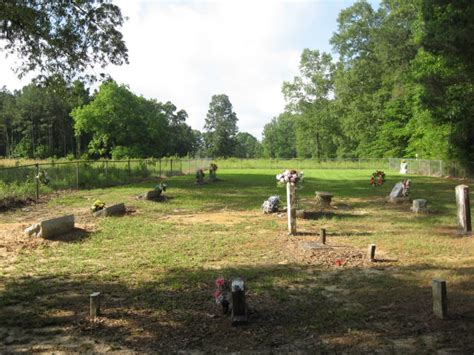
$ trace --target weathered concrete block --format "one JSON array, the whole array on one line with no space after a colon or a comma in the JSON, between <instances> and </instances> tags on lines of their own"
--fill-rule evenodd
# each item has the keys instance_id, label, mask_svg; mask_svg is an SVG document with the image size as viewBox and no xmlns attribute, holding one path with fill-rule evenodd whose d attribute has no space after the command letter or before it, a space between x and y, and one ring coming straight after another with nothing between
<instances>
[{"instance_id":1,"label":"weathered concrete block","mask_svg":"<svg viewBox=\"0 0 474 355\"><path fill-rule=\"evenodd\" d=\"M427 212L427 204L428 204L427 200L423 199L417 199L413 200L413 206L412 204L411 210L416 213L420 213Z\"/></svg>"},{"instance_id":2,"label":"weathered concrete block","mask_svg":"<svg viewBox=\"0 0 474 355\"><path fill-rule=\"evenodd\" d=\"M117 216L125 214L126 211L124 203L120 203L115 205L110 206L98 211L93 214L95 217L112 216Z\"/></svg>"},{"instance_id":3,"label":"weathered concrete block","mask_svg":"<svg viewBox=\"0 0 474 355\"><path fill-rule=\"evenodd\" d=\"M442 280L432 280L433 303L433 312L438 318L445 319L447 315L447 296L446 281Z\"/></svg>"},{"instance_id":4,"label":"weathered concrete block","mask_svg":"<svg viewBox=\"0 0 474 355\"><path fill-rule=\"evenodd\" d=\"M455 189L456 198L457 206L457 211L458 221L461 228L464 233L472 233L471 218L470 204L469 191L469 187L466 185L458 185Z\"/></svg>"},{"instance_id":5,"label":"weathered concrete block","mask_svg":"<svg viewBox=\"0 0 474 355\"><path fill-rule=\"evenodd\" d=\"M315 194L317 203L322 207L330 207L333 195L331 193L322 191L316 191Z\"/></svg>"},{"instance_id":6,"label":"weathered concrete block","mask_svg":"<svg viewBox=\"0 0 474 355\"><path fill-rule=\"evenodd\" d=\"M35 236L39 237L48 238L64 234L69 232L73 229L75 224L74 215L66 215L66 216L50 219L44 220L38 223L33 225L25 230L25 233L31 236Z\"/></svg>"}]
</instances>

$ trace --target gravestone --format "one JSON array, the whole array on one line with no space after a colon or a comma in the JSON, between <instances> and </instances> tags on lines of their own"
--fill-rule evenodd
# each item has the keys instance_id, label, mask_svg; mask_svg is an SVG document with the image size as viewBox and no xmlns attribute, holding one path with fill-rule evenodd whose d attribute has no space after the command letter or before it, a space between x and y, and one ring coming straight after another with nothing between
<instances>
[{"instance_id":1,"label":"gravestone","mask_svg":"<svg viewBox=\"0 0 474 355\"><path fill-rule=\"evenodd\" d=\"M288 224L288 228L289 234L294 235L296 234L296 192L295 185L291 183L287 182L287 208Z\"/></svg>"},{"instance_id":2,"label":"gravestone","mask_svg":"<svg viewBox=\"0 0 474 355\"><path fill-rule=\"evenodd\" d=\"M412 211L416 213L422 213L427 212L427 203L428 203L426 199L415 199L414 201L413 199L413 204L411 208Z\"/></svg>"},{"instance_id":3,"label":"gravestone","mask_svg":"<svg viewBox=\"0 0 474 355\"><path fill-rule=\"evenodd\" d=\"M458 221L463 233L470 234L472 231L470 210L469 187L466 185L458 185L455 189L456 198L457 206L457 211Z\"/></svg>"},{"instance_id":4,"label":"gravestone","mask_svg":"<svg viewBox=\"0 0 474 355\"><path fill-rule=\"evenodd\" d=\"M323 191L316 191L315 194L317 203L322 207L330 207L333 195L331 193Z\"/></svg>"},{"instance_id":5,"label":"gravestone","mask_svg":"<svg viewBox=\"0 0 474 355\"><path fill-rule=\"evenodd\" d=\"M124 203L118 203L120 204L113 205L109 207L106 207L100 210L93 213L94 217L115 216L123 215L126 211Z\"/></svg>"},{"instance_id":6,"label":"gravestone","mask_svg":"<svg viewBox=\"0 0 474 355\"><path fill-rule=\"evenodd\" d=\"M46 238L58 236L69 232L74 229L75 220L74 219L74 215L66 215L66 216L40 221L39 223L35 224L28 228L24 231L26 235Z\"/></svg>"},{"instance_id":7,"label":"gravestone","mask_svg":"<svg viewBox=\"0 0 474 355\"><path fill-rule=\"evenodd\" d=\"M245 284L242 278L236 278L231 281L232 303L232 325L235 326L245 324L248 322L248 316L247 307L245 299Z\"/></svg>"},{"instance_id":8,"label":"gravestone","mask_svg":"<svg viewBox=\"0 0 474 355\"><path fill-rule=\"evenodd\" d=\"M389 198L397 198L402 197L403 187L403 186L402 182L397 182L399 183L396 183L389 195Z\"/></svg>"},{"instance_id":9,"label":"gravestone","mask_svg":"<svg viewBox=\"0 0 474 355\"><path fill-rule=\"evenodd\" d=\"M436 316L441 319L445 319L447 315L447 296L446 281L442 280L432 280L433 306L433 311Z\"/></svg>"}]
</instances>

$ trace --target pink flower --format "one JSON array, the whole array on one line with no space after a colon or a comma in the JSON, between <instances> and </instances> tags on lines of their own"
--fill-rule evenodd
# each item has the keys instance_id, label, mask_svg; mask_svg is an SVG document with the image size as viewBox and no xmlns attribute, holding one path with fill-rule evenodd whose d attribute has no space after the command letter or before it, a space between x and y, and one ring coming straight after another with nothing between
<instances>
[{"instance_id":1,"label":"pink flower","mask_svg":"<svg viewBox=\"0 0 474 355\"><path fill-rule=\"evenodd\" d=\"M220 287L224 285L225 283L225 281L223 277L216 279L215 282L216 286Z\"/></svg>"}]
</instances>

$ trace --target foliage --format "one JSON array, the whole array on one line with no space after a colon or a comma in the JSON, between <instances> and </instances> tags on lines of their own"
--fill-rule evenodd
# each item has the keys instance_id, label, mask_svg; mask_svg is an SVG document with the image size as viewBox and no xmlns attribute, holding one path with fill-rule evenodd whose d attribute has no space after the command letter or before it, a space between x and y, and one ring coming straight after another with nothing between
<instances>
[{"instance_id":1,"label":"foliage","mask_svg":"<svg viewBox=\"0 0 474 355\"><path fill-rule=\"evenodd\" d=\"M8 54L16 54L21 60L16 70L21 78L28 72L36 71L40 73L40 79L51 78L58 75L70 81L88 70L98 66L104 67L110 63L118 65L128 62L127 50L122 35L119 30L123 23L123 18L119 7L107 1L99 0L83 0L79 1L57 0L52 2L31 0L22 1L0 1L0 36L2 40L3 50Z\"/></svg>"},{"instance_id":2,"label":"foliage","mask_svg":"<svg viewBox=\"0 0 474 355\"><path fill-rule=\"evenodd\" d=\"M370 184L374 187L383 185L383 184L385 181L385 175L384 171L378 170L374 172L373 172L370 179Z\"/></svg>"},{"instance_id":3,"label":"foliage","mask_svg":"<svg viewBox=\"0 0 474 355\"><path fill-rule=\"evenodd\" d=\"M47 170L41 169L35 177L40 183L44 185L48 185L50 181L50 179L46 171Z\"/></svg>"},{"instance_id":4,"label":"foliage","mask_svg":"<svg viewBox=\"0 0 474 355\"><path fill-rule=\"evenodd\" d=\"M252 158L261 157L263 153L263 149L261 143L252 135L246 132L239 132L236 136L236 145L235 150L233 156L241 158Z\"/></svg>"},{"instance_id":5,"label":"foliage","mask_svg":"<svg viewBox=\"0 0 474 355\"><path fill-rule=\"evenodd\" d=\"M154 188L154 190L159 192L161 195L161 193L166 191L168 186L166 183L161 183L157 185Z\"/></svg>"},{"instance_id":6,"label":"foliage","mask_svg":"<svg viewBox=\"0 0 474 355\"><path fill-rule=\"evenodd\" d=\"M210 155L214 157L228 157L233 155L236 147L236 136L238 131L237 124L238 120L228 96L224 94L213 95L211 100L206 118L204 127L207 132L205 136L206 144Z\"/></svg>"}]
</instances>

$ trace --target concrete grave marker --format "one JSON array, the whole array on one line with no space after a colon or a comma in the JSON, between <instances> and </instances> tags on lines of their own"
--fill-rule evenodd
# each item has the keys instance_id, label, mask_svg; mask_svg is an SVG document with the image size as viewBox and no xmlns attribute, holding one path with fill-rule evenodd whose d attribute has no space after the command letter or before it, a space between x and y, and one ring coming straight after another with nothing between
<instances>
[{"instance_id":1,"label":"concrete grave marker","mask_svg":"<svg viewBox=\"0 0 474 355\"><path fill-rule=\"evenodd\" d=\"M248 322L248 316L247 307L245 299L245 284L243 279L239 278L234 278L231 283L232 301L232 325L235 326L245 324Z\"/></svg>"},{"instance_id":2,"label":"concrete grave marker","mask_svg":"<svg viewBox=\"0 0 474 355\"><path fill-rule=\"evenodd\" d=\"M470 210L469 187L466 185L458 185L455 189L456 198L457 206L457 211L458 221L463 233L468 234L472 233L471 218Z\"/></svg>"},{"instance_id":3,"label":"concrete grave marker","mask_svg":"<svg viewBox=\"0 0 474 355\"><path fill-rule=\"evenodd\" d=\"M389 195L389 198L397 198L402 197L403 187L403 186L402 182L397 182L399 183L396 183Z\"/></svg>"},{"instance_id":4,"label":"concrete grave marker","mask_svg":"<svg viewBox=\"0 0 474 355\"><path fill-rule=\"evenodd\" d=\"M442 280L432 280L433 306L433 312L438 318L445 319L447 315L447 296L446 281Z\"/></svg>"},{"instance_id":5,"label":"concrete grave marker","mask_svg":"<svg viewBox=\"0 0 474 355\"><path fill-rule=\"evenodd\" d=\"M93 216L97 217L112 216L117 216L125 214L126 211L124 203L121 203L110 206L111 207L106 207L98 211L94 212Z\"/></svg>"},{"instance_id":6,"label":"concrete grave marker","mask_svg":"<svg viewBox=\"0 0 474 355\"><path fill-rule=\"evenodd\" d=\"M28 228L24 231L26 235L47 238L58 236L69 232L73 230L75 224L74 215L66 215L66 216L40 221L39 223L35 224Z\"/></svg>"},{"instance_id":7,"label":"concrete grave marker","mask_svg":"<svg viewBox=\"0 0 474 355\"><path fill-rule=\"evenodd\" d=\"M423 199L417 199L413 200L413 206L412 204L411 210L416 213L420 213L427 212L427 204L428 204L427 200Z\"/></svg>"}]
</instances>

